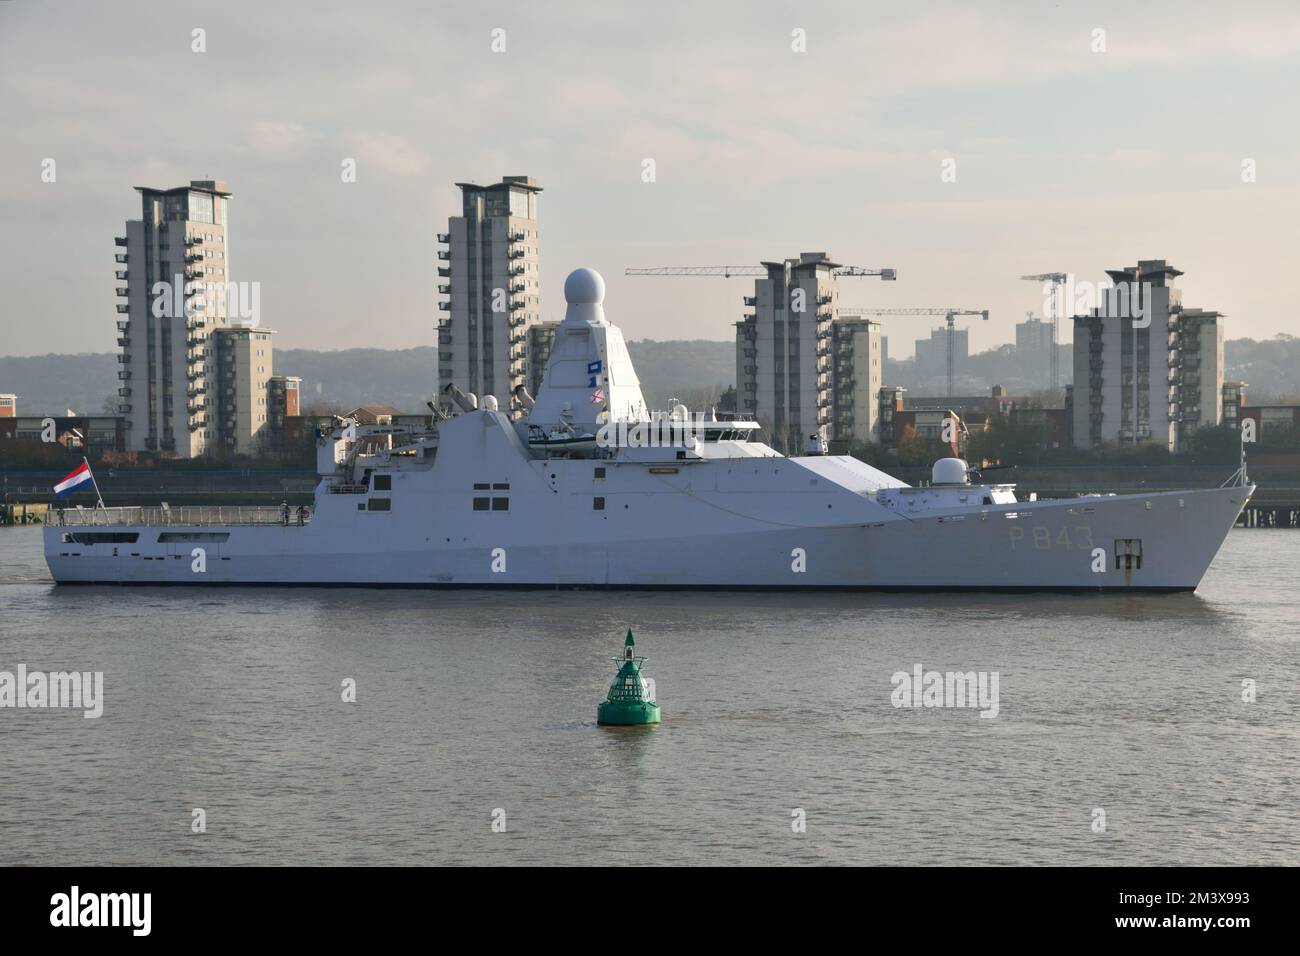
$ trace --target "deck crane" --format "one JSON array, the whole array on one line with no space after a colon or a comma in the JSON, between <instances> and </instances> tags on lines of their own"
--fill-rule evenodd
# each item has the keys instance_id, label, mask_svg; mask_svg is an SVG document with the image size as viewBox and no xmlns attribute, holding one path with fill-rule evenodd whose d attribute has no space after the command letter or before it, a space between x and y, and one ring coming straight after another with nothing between
<instances>
[{"instance_id":1,"label":"deck crane","mask_svg":"<svg viewBox=\"0 0 1300 956\"><path fill-rule=\"evenodd\" d=\"M974 310L951 308L897 308L863 309L840 307L840 316L861 315L945 315L947 329L946 340L946 357L947 397L954 396L955 360L954 340L955 336L955 320L957 316L979 316L987 322L989 315L988 310Z\"/></svg>"},{"instance_id":2,"label":"deck crane","mask_svg":"<svg viewBox=\"0 0 1300 956\"><path fill-rule=\"evenodd\" d=\"M1067 273L1056 272L1043 274L1025 275L1019 277L1023 280L1050 284L1051 292L1047 317L1050 322L1051 330L1049 369L1050 387L1054 395L1058 388L1059 382L1059 356L1058 352L1059 324L1064 303L1060 291L1067 282L1069 277Z\"/></svg>"},{"instance_id":3,"label":"deck crane","mask_svg":"<svg viewBox=\"0 0 1300 956\"><path fill-rule=\"evenodd\" d=\"M648 268L625 268L625 276L680 276L703 277L765 277L770 273L765 266L675 266ZM897 277L896 269L891 268L869 269L853 266L836 267L832 273L835 277L854 277L877 276L883 280L894 281Z\"/></svg>"}]
</instances>

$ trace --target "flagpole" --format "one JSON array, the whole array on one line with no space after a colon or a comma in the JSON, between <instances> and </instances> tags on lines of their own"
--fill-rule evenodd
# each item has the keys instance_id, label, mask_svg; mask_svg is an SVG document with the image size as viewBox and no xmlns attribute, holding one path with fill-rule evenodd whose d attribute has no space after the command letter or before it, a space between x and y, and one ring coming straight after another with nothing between
<instances>
[{"instance_id":1,"label":"flagpole","mask_svg":"<svg viewBox=\"0 0 1300 956\"><path fill-rule=\"evenodd\" d=\"M107 510L92 470L89 465L87 458L83 454L83 463L86 465L87 471L91 478L92 484L95 489L98 500L98 507L102 509Z\"/></svg>"}]
</instances>

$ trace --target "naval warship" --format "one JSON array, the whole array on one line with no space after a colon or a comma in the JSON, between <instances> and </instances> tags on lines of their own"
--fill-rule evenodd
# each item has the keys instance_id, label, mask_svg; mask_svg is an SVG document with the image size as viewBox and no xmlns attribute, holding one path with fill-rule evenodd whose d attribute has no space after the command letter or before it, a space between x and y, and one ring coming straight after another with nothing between
<instances>
[{"instance_id":1,"label":"naval warship","mask_svg":"<svg viewBox=\"0 0 1300 956\"><path fill-rule=\"evenodd\" d=\"M537 396L517 393L526 414L513 421L494 401L453 390L459 413L441 414L429 429L366 425L345 418L318 437L318 484L311 509L161 508L64 509L44 528L46 560L58 584L652 588L681 589L1194 590L1254 490L1242 468L1225 488L1124 495L1092 495L1056 500L1019 500L1013 484L983 484L959 458L937 461L930 482L914 488L852 457L820 454L786 457L762 441L759 423L690 413L680 404L662 413L648 410L621 331L603 314L604 282L595 271L580 268L565 280L566 309Z\"/></svg>"}]
</instances>

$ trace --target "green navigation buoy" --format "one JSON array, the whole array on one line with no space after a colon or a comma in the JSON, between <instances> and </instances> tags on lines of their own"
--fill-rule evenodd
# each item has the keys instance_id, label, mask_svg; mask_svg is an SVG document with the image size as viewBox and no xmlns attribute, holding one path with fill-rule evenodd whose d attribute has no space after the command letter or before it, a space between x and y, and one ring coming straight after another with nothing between
<instances>
[{"instance_id":1,"label":"green navigation buoy","mask_svg":"<svg viewBox=\"0 0 1300 956\"><path fill-rule=\"evenodd\" d=\"M601 725L640 725L658 723L660 719L660 707L654 699L650 682L642 677L640 667L647 658L635 656L633 634L629 628L625 641L623 657L613 659L621 665L610 687L606 700L598 705L597 722Z\"/></svg>"}]
</instances>

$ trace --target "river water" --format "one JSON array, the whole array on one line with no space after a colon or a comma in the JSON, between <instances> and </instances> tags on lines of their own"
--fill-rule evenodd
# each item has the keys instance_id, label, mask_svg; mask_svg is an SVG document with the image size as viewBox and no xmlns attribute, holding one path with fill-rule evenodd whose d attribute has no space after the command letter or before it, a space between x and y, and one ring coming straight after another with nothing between
<instances>
[{"instance_id":1,"label":"river water","mask_svg":"<svg viewBox=\"0 0 1300 956\"><path fill-rule=\"evenodd\" d=\"M437 863L1300 864L1300 533L1235 529L1196 594L1137 596L510 592L54 587L43 562L38 529L0 529L0 671L103 671L102 717L86 720L81 710L0 708L0 864L433 864ZM594 722L629 625L656 686L664 722L647 728L599 728ZM895 707L895 674L916 668L998 676L996 717L980 717L980 707ZM355 701L344 701L344 682L355 681Z\"/></svg>"}]
</instances>

